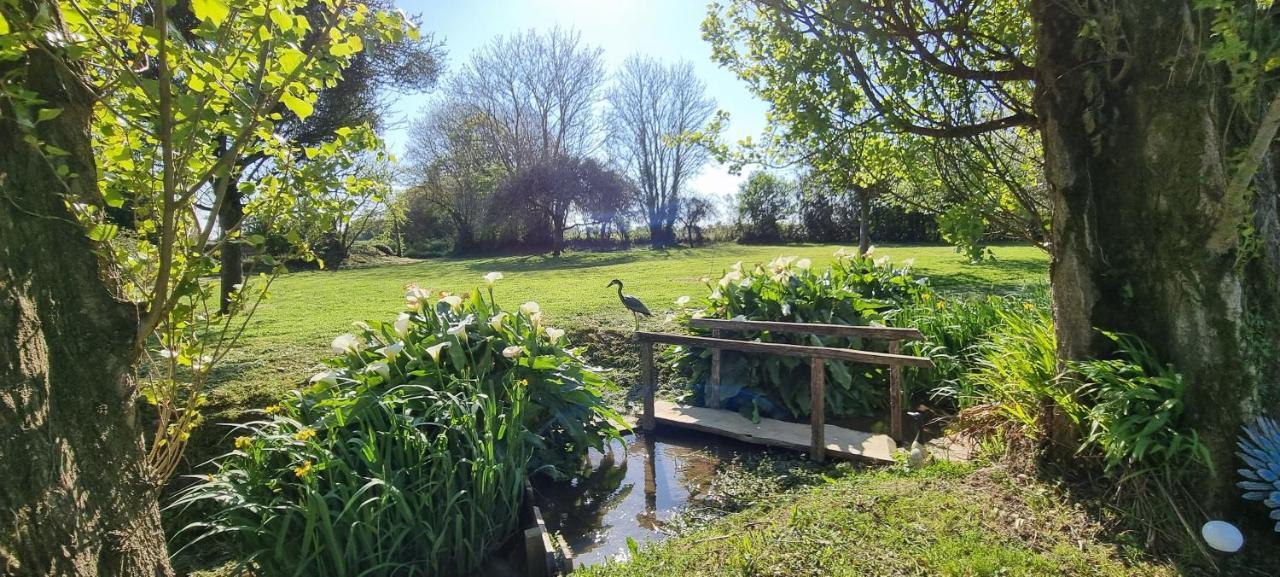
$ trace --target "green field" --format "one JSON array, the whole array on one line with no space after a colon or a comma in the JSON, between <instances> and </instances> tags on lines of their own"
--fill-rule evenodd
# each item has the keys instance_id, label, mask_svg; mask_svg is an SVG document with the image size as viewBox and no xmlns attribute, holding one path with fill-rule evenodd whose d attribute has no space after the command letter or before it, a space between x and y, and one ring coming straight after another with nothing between
<instances>
[{"instance_id":1,"label":"green field","mask_svg":"<svg viewBox=\"0 0 1280 577\"><path fill-rule=\"evenodd\" d=\"M269 299L259 307L234 351L216 370L210 412L215 421L236 418L243 409L258 407L273 400L310 375L328 353L330 340L361 320L391 320L402 308L406 284L458 293L480 285L483 274L497 270L506 276L496 286L496 298L510 307L529 300L539 302L549 323L574 331L599 327L631 330L632 317L617 301L616 292L605 287L612 278L622 279L628 293L640 297L656 315L644 326L660 328L675 299L686 294L696 299L708 293L700 278L718 275L736 262L765 263L782 254L811 258L815 267L826 266L839 245L748 246L724 243L705 248L658 251L643 249L602 253L569 253L561 257L523 256L436 259L341 270L291 273L276 280ZM929 278L940 291L1007 291L1047 281L1047 258L1043 250L1022 246L994 247L995 260L977 265L967 263L948 246L903 245L877 248L876 256L887 255L896 262L913 257L916 273Z\"/></svg>"}]
</instances>

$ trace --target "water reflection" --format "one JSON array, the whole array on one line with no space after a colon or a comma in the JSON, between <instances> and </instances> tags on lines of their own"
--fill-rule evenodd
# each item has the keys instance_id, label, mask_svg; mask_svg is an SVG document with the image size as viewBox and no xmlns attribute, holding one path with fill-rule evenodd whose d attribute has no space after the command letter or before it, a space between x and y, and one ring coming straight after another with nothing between
<instances>
[{"instance_id":1,"label":"water reflection","mask_svg":"<svg viewBox=\"0 0 1280 577\"><path fill-rule=\"evenodd\" d=\"M604 453L593 453L583 471L573 479L562 482L542 481L535 483L538 501L551 529L564 537L574 554L576 566L601 562L613 556L626 555L628 537L640 543L665 537L664 527L681 508L703 495L719 462L742 448L739 444L708 436L678 431L664 431L626 439L626 443L617 443Z\"/></svg>"}]
</instances>

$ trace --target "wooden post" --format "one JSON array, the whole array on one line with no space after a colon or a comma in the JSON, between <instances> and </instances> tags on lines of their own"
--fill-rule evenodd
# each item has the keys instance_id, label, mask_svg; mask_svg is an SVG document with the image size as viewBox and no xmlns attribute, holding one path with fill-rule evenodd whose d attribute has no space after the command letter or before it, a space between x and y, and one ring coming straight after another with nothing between
<instances>
[{"instance_id":1,"label":"wooden post","mask_svg":"<svg viewBox=\"0 0 1280 577\"><path fill-rule=\"evenodd\" d=\"M656 374L653 356L653 343L648 341L639 342L641 367L641 381L643 400L643 414L641 420L641 428L645 431L652 431L655 427L655 410L654 406L656 386Z\"/></svg>"},{"instance_id":2,"label":"wooden post","mask_svg":"<svg viewBox=\"0 0 1280 577\"><path fill-rule=\"evenodd\" d=\"M717 348L712 350L712 364L711 373L706 396L706 404L708 408L717 409L721 407L720 385L721 383L721 365L722 351ZM712 332L712 338L721 338L721 330L715 328Z\"/></svg>"},{"instance_id":3,"label":"wooden post","mask_svg":"<svg viewBox=\"0 0 1280 577\"><path fill-rule=\"evenodd\" d=\"M818 463L825 460L825 368L824 359L819 357L813 357L810 362L811 368L811 437L810 458Z\"/></svg>"},{"instance_id":4,"label":"wooden post","mask_svg":"<svg viewBox=\"0 0 1280 577\"><path fill-rule=\"evenodd\" d=\"M905 413L903 405L902 376L902 365L896 364L890 366L890 434L894 441L900 444L904 441L904 419ZM889 353L894 354L900 354L901 340L890 340L889 345Z\"/></svg>"}]
</instances>

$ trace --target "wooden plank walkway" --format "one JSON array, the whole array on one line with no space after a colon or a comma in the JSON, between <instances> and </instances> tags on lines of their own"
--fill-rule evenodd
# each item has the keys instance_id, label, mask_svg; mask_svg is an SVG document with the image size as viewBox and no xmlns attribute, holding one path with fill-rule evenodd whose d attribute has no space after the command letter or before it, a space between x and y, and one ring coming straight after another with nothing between
<instances>
[{"instance_id":1,"label":"wooden plank walkway","mask_svg":"<svg viewBox=\"0 0 1280 577\"><path fill-rule=\"evenodd\" d=\"M654 399L654 417L658 423L730 437L745 442L805 451L810 450L811 438L810 423L794 423L771 419L761 419L758 424L735 412L724 410L690 406L659 399ZM893 462L893 454L897 447L893 439L887 435L851 430L832 425L824 425L825 454L832 457L847 459L860 459L878 462Z\"/></svg>"}]
</instances>

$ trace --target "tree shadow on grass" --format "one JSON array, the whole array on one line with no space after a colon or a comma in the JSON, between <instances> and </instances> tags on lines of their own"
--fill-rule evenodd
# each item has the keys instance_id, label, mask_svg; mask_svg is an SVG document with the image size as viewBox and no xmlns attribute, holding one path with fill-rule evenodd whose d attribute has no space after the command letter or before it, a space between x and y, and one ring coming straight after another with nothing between
<instances>
[{"instance_id":1,"label":"tree shadow on grass","mask_svg":"<svg viewBox=\"0 0 1280 577\"><path fill-rule=\"evenodd\" d=\"M1044 261L1024 258L994 260L976 264L964 264L960 270L931 272L930 267L921 267L920 274L929 278L930 285L937 289L948 292L971 293L1015 292L1028 286L1048 284L1048 266Z\"/></svg>"},{"instance_id":2,"label":"tree shadow on grass","mask_svg":"<svg viewBox=\"0 0 1280 577\"><path fill-rule=\"evenodd\" d=\"M545 254L518 256L498 256L483 258L467 257L452 258L447 261L464 265L466 269L481 272L497 271L502 272L531 272L561 270L575 270L622 265L648 260L668 258L677 252L662 248L658 250L629 251L624 253L605 254L599 253L573 253L555 257Z\"/></svg>"}]
</instances>

